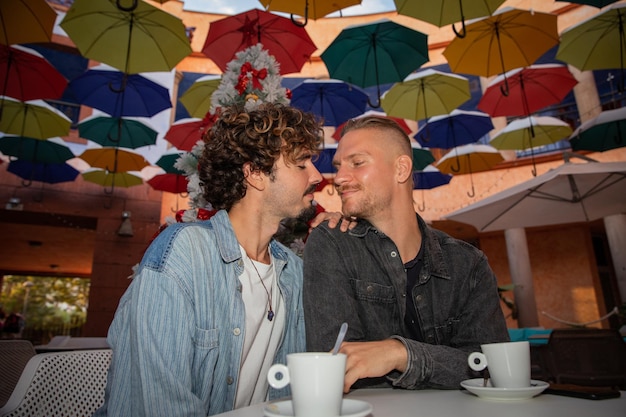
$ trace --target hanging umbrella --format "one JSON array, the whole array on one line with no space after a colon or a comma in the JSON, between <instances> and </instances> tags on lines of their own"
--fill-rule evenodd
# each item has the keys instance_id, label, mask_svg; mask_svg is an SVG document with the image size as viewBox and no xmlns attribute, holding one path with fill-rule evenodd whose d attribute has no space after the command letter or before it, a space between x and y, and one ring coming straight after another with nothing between
<instances>
[{"instance_id":1,"label":"hanging umbrella","mask_svg":"<svg viewBox=\"0 0 626 417\"><path fill-rule=\"evenodd\" d=\"M69 134L71 120L61 112L48 104L42 100L32 100L24 102L2 96L0 100L3 101L2 111L0 114L0 132L39 139L44 139L57 136L65 136Z\"/></svg>"},{"instance_id":2,"label":"hanging umbrella","mask_svg":"<svg viewBox=\"0 0 626 417\"><path fill-rule=\"evenodd\" d=\"M487 77L504 73L509 70L533 64L538 58L558 43L559 39L557 31L557 16L549 13L522 10L506 7L495 12L492 16L471 21L466 26L466 37L453 39L443 52L453 72Z\"/></svg>"},{"instance_id":3,"label":"hanging umbrella","mask_svg":"<svg viewBox=\"0 0 626 417\"><path fill-rule=\"evenodd\" d=\"M336 173L336 170L332 164L332 160L336 152L337 144L324 144L324 146L318 155L313 159L313 163L320 173L332 174Z\"/></svg>"},{"instance_id":4,"label":"hanging umbrella","mask_svg":"<svg viewBox=\"0 0 626 417\"><path fill-rule=\"evenodd\" d=\"M355 117L364 113L367 105L368 95L359 88L351 85L339 80L330 79L324 80L308 79L292 89L291 105L304 111L313 113L322 118L325 126L337 126L351 118Z\"/></svg>"},{"instance_id":5,"label":"hanging umbrella","mask_svg":"<svg viewBox=\"0 0 626 417\"><path fill-rule=\"evenodd\" d=\"M19 45L8 46L0 44L0 94L22 101L37 99L57 99L61 97L67 85L67 80L41 55L33 49L23 47Z\"/></svg>"},{"instance_id":6,"label":"hanging umbrella","mask_svg":"<svg viewBox=\"0 0 626 417\"><path fill-rule=\"evenodd\" d=\"M393 120L404 130L407 135L411 134L412 130L408 125L405 119L397 117L388 116L386 113L379 111L369 110L364 113L360 115L355 117L356 118L366 117L371 116L383 117L388 118ZM335 140L339 141L341 138L341 133L344 127L345 122L338 126L332 136Z\"/></svg>"},{"instance_id":7,"label":"hanging umbrella","mask_svg":"<svg viewBox=\"0 0 626 417\"><path fill-rule=\"evenodd\" d=\"M477 106L481 110L494 117L501 116L526 116L553 104L559 104L578 82L566 66L555 64L537 64L526 67L514 69L494 78L487 86ZM509 90L507 95L503 94L505 80L507 80Z\"/></svg>"},{"instance_id":8,"label":"hanging umbrella","mask_svg":"<svg viewBox=\"0 0 626 417\"><path fill-rule=\"evenodd\" d=\"M166 173L177 174L183 175L184 171L179 169L174 166L177 161L185 152L173 148L169 150L161 156L159 158L156 163L156 165L162 168Z\"/></svg>"},{"instance_id":9,"label":"hanging umbrella","mask_svg":"<svg viewBox=\"0 0 626 417\"><path fill-rule=\"evenodd\" d=\"M484 113L472 111L466 111L455 109L448 115L441 115L430 118L425 125L420 128L414 137L422 146L447 149L466 144L476 142L482 137L491 131L494 127L490 116Z\"/></svg>"},{"instance_id":10,"label":"hanging umbrella","mask_svg":"<svg viewBox=\"0 0 626 417\"><path fill-rule=\"evenodd\" d=\"M292 21L296 25L305 26L308 22L309 17L314 20L324 17L329 14L351 6L361 4L361 0L259 0L262 5L269 11L290 13ZM294 19L294 15L303 16L305 21L301 23Z\"/></svg>"},{"instance_id":11,"label":"hanging umbrella","mask_svg":"<svg viewBox=\"0 0 626 417\"><path fill-rule=\"evenodd\" d=\"M447 153L438 161L436 166L441 172L451 174L470 174L470 178L472 190L468 192L468 196L473 197L475 196L472 174L478 172L486 171L491 169L497 164L505 160L496 148L488 145L478 144L468 144L454 148Z\"/></svg>"},{"instance_id":12,"label":"hanging umbrella","mask_svg":"<svg viewBox=\"0 0 626 417\"><path fill-rule=\"evenodd\" d=\"M155 190L177 194L186 193L187 191L188 180L186 176L181 174L169 173L162 174L158 174L153 177L146 182Z\"/></svg>"},{"instance_id":13,"label":"hanging umbrella","mask_svg":"<svg viewBox=\"0 0 626 417\"><path fill-rule=\"evenodd\" d=\"M123 72L131 74L155 71L170 71L184 58L192 52L189 41L181 19L140 0L75 0L60 24L84 57L113 66Z\"/></svg>"},{"instance_id":14,"label":"hanging umbrella","mask_svg":"<svg viewBox=\"0 0 626 417\"><path fill-rule=\"evenodd\" d=\"M199 78L183 93L179 99L186 109L191 117L203 118L211 108L211 95L219 86L222 78L218 75L208 75Z\"/></svg>"},{"instance_id":15,"label":"hanging umbrella","mask_svg":"<svg viewBox=\"0 0 626 417\"><path fill-rule=\"evenodd\" d=\"M481 232L591 221L615 214L623 213L626 206L626 162L589 162L587 163L566 163L532 179L521 183L447 215L445 219L471 224Z\"/></svg>"},{"instance_id":16,"label":"hanging umbrella","mask_svg":"<svg viewBox=\"0 0 626 417\"><path fill-rule=\"evenodd\" d=\"M79 156L92 167L102 168L112 173L116 173L130 171L139 171L150 164L142 155L126 150L121 149L116 147L112 148L99 148L87 149Z\"/></svg>"},{"instance_id":17,"label":"hanging umbrella","mask_svg":"<svg viewBox=\"0 0 626 417\"><path fill-rule=\"evenodd\" d=\"M471 98L468 78L459 75L446 73L431 69L427 69L407 76L403 81L392 86L384 95L382 99L382 106L388 115L415 120L420 120L436 115L447 114Z\"/></svg>"},{"instance_id":18,"label":"hanging umbrella","mask_svg":"<svg viewBox=\"0 0 626 417\"><path fill-rule=\"evenodd\" d=\"M214 61L221 70L225 72L228 63L234 58L236 53L256 44L261 43L266 51L276 59L280 66L281 74L299 72L311 55L317 48L304 28L293 25L290 19L260 10L254 9L246 12L226 17L211 23L202 51L207 56Z\"/></svg>"},{"instance_id":19,"label":"hanging umbrella","mask_svg":"<svg viewBox=\"0 0 626 417\"><path fill-rule=\"evenodd\" d=\"M581 124L572 134L569 139L573 150L575 151L584 150L597 151L601 152L626 146L625 138L626 136L626 107L616 109L603 111L597 116Z\"/></svg>"},{"instance_id":20,"label":"hanging umbrella","mask_svg":"<svg viewBox=\"0 0 626 417\"><path fill-rule=\"evenodd\" d=\"M198 141L202 141L202 136L206 127L206 123L203 119L187 118L179 120L172 124L164 136L165 139L180 150L191 151Z\"/></svg>"},{"instance_id":21,"label":"hanging umbrella","mask_svg":"<svg viewBox=\"0 0 626 417\"><path fill-rule=\"evenodd\" d=\"M132 116L151 117L164 110L172 107L168 89L157 83L137 74L128 74L118 71L91 69L69 82L68 88L81 104L98 109L114 117Z\"/></svg>"},{"instance_id":22,"label":"hanging umbrella","mask_svg":"<svg viewBox=\"0 0 626 417\"><path fill-rule=\"evenodd\" d=\"M72 181L78 176L79 171L66 163L57 163L35 162L24 160L16 160L10 162L6 171L13 173L23 179L23 186L29 186L34 181L52 184Z\"/></svg>"},{"instance_id":23,"label":"hanging umbrella","mask_svg":"<svg viewBox=\"0 0 626 417\"><path fill-rule=\"evenodd\" d=\"M0 2L0 20L2 23L0 26L0 44L9 45L27 43L50 42L54 25L57 15L55 10L44 0L6 0Z\"/></svg>"},{"instance_id":24,"label":"hanging umbrella","mask_svg":"<svg viewBox=\"0 0 626 417\"><path fill-rule=\"evenodd\" d=\"M409 16L435 25L441 27L461 21L461 30L457 31L456 26L452 26L453 30L456 35L461 37L465 36L465 20L468 19L478 18L491 15L505 0L440 0L430 1L427 6L423 3L417 2L414 0L394 0L398 14Z\"/></svg>"},{"instance_id":25,"label":"hanging umbrella","mask_svg":"<svg viewBox=\"0 0 626 417\"><path fill-rule=\"evenodd\" d=\"M21 160L40 163L62 163L76 156L73 153L61 138L52 138L44 140L20 136L5 136L0 138L0 152L8 156L11 156Z\"/></svg>"},{"instance_id":26,"label":"hanging umbrella","mask_svg":"<svg viewBox=\"0 0 626 417\"><path fill-rule=\"evenodd\" d=\"M156 143L158 133L153 128L138 120L127 118L96 116L92 116L81 121L78 125L79 136L97 143L105 147L115 147L115 146L134 149L145 146L152 145Z\"/></svg>"},{"instance_id":27,"label":"hanging umbrella","mask_svg":"<svg viewBox=\"0 0 626 417\"><path fill-rule=\"evenodd\" d=\"M574 3L593 6L598 8L602 8L610 4L617 2L619 0L569 0L570 3Z\"/></svg>"},{"instance_id":28,"label":"hanging umbrella","mask_svg":"<svg viewBox=\"0 0 626 417\"><path fill-rule=\"evenodd\" d=\"M413 189L417 190L421 190L422 204L417 206L420 211L425 211L424 190L431 189L448 184L452 180L452 175L443 173L430 164L421 170L413 171Z\"/></svg>"},{"instance_id":29,"label":"hanging umbrella","mask_svg":"<svg viewBox=\"0 0 626 417\"><path fill-rule=\"evenodd\" d=\"M429 149L422 148L419 144L412 143L412 158L413 162L412 169L415 171L422 170L427 166L436 161Z\"/></svg>"},{"instance_id":30,"label":"hanging umbrella","mask_svg":"<svg viewBox=\"0 0 626 417\"><path fill-rule=\"evenodd\" d=\"M428 54L427 35L386 19L370 23L345 27L321 55L331 78L338 79L363 87L377 86L379 100L381 95L379 85L401 81L409 74L428 61ZM369 104L373 107L379 107L381 103Z\"/></svg>"},{"instance_id":31,"label":"hanging umbrella","mask_svg":"<svg viewBox=\"0 0 626 417\"><path fill-rule=\"evenodd\" d=\"M122 187L126 188L143 184L143 179L138 173L128 172L113 172L96 168L94 169L88 169L81 174L84 180L103 186L106 194L112 194L115 187Z\"/></svg>"},{"instance_id":32,"label":"hanging umbrella","mask_svg":"<svg viewBox=\"0 0 626 417\"><path fill-rule=\"evenodd\" d=\"M582 71L598 69L621 69L622 74L620 85L620 91L624 89L624 72L626 57L626 36L625 32L626 10L626 3L616 3L604 9L595 15L566 29L562 32L559 46L555 58L572 65Z\"/></svg>"}]
</instances>

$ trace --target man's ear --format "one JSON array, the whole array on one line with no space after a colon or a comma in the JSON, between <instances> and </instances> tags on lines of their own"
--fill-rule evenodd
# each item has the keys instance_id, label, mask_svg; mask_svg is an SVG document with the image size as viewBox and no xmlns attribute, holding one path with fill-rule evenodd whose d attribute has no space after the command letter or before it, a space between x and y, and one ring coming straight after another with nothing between
<instances>
[{"instance_id":1,"label":"man's ear","mask_svg":"<svg viewBox=\"0 0 626 417\"><path fill-rule=\"evenodd\" d=\"M265 175L258 169L253 169L252 163L248 162L243 165L243 172L245 180L248 185L249 186L258 190L264 189L264 181Z\"/></svg>"},{"instance_id":2,"label":"man's ear","mask_svg":"<svg viewBox=\"0 0 626 417\"><path fill-rule=\"evenodd\" d=\"M396 161L396 167L397 171L396 173L398 182L403 183L409 180L412 176L412 169L413 165L411 157L407 155L400 155Z\"/></svg>"}]
</instances>

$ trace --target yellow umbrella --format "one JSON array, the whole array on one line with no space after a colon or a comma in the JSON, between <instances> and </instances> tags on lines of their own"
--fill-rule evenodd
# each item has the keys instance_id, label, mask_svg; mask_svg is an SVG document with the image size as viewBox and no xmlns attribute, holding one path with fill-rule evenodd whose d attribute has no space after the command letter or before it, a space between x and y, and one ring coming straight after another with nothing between
<instances>
[{"instance_id":1,"label":"yellow umbrella","mask_svg":"<svg viewBox=\"0 0 626 417\"><path fill-rule=\"evenodd\" d=\"M60 25L75 43L81 54L88 58L113 66L123 72L133 74L142 72L169 71L192 51L181 19L141 0L75 0Z\"/></svg>"},{"instance_id":2,"label":"yellow umbrella","mask_svg":"<svg viewBox=\"0 0 626 417\"><path fill-rule=\"evenodd\" d=\"M480 144L468 144L453 148L440 159L436 166L442 173L449 174L470 174L470 178L472 191L468 192L468 196L473 197L475 196L472 173L486 171L492 169L495 165L504 160L498 150L491 146Z\"/></svg>"},{"instance_id":3,"label":"yellow umbrella","mask_svg":"<svg viewBox=\"0 0 626 417\"><path fill-rule=\"evenodd\" d=\"M315 20L350 6L361 4L361 0L259 0L261 4L265 7L267 11L290 13L294 22L293 15L304 16L304 22L300 25L306 25L308 18Z\"/></svg>"},{"instance_id":4,"label":"yellow umbrella","mask_svg":"<svg viewBox=\"0 0 626 417\"><path fill-rule=\"evenodd\" d=\"M83 152L79 157L91 166L101 168L113 173L117 173L127 171L139 171L150 164L142 155L115 147L104 147L89 149Z\"/></svg>"},{"instance_id":5,"label":"yellow umbrella","mask_svg":"<svg viewBox=\"0 0 626 417\"><path fill-rule=\"evenodd\" d=\"M466 24L466 37L453 39L443 52L453 72L487 77L504 73L509 70L533 64L539 57L558 43L559 39L557 29L557 16L553 14L534 11L529 11L506 7L495 12L492 16L471 21Z\"/></svg>"},{"instance_id":6,"label":"yellow umbrella","mask_svg":"<svg viewBox=\"0 0 626 417\"><path fill-rule=\"evenodd\" d=\"M217 75L208 75L199 78L185 91L179 99L186 109L191 117L199 118L203 119L211 107L211 97L213 93L218 87L221 81L221 76Z\"/></svg>"},{"instance_id":7,"label":"yellow umbrella","mask_svg":"<svg viewBox=\"0 0 626 417\"><path fill-rule=\"evenodd\" d=\"M50 42L53 29L57 15L55 10L44 0L5 0L0 2L0 20L2 23L0 26L0 44L8 45L29 43L46 42Z\"/></svg>"},{"instance_id":8,"label":"yellow umbrella","mask_svg":"<svg viewBox=\"0 0 626 417\"><path fill-rule=\"evenodd\" d=\"M408 75L402 82L394 84L384 95L381 100L382 107L388 115L413 120L419 120L438 115L447 114L471 98L468 79L460 75L445 73L431 69L429 69Z\"/></svg>"},{"instance_id":9,"label":"yellow umbrella","mask_svg":"<svg viewBox=\"0 0 626 417\"><path fill-rule=\"evenodd\" d=\"M136 173L130 172L112 172L111 171L96 168L87 170L81 174L84 180L103 186L106 194L112 194L115 187L121 187L126 188L143 184L143 179L137 171Z\"/></svg>"},{"instance_id":10,"label":"yellow umbrella","mask_svg":"<svg viewBox=\"0 0 626 417\"><path fill-rule=\"evenodd\" d=\"M32 100L24 102L0 95L0 132L39 139L46 139L52 137L68 135L71 123L70 119L57 109L51 106L42 100Z\"/></svg>"}]
</instances>

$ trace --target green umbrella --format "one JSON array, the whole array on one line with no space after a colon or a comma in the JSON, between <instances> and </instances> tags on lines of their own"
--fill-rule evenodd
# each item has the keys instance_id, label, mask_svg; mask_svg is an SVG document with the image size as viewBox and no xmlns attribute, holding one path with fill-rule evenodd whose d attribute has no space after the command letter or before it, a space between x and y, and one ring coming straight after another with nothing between
<instances>
[{"instance_id":1,"label":"green umbrella","mask_svg":"<svg viewBox=\"0 0 626 417\"><path fill-rule=\"evenodd\" d=\"M79 136L100 144L105 147L114 146L134 149L144 146L152 145L156 143L158 133L153 129L140 121L128 118L121 118L97 116L84 119L78 126Z\"/></svg>"},{"instance_id":2,"label":"green umbrella","mask_svg":"<svg viewBox=\"0 0 626 417\"><path fill-rule=\"evenodd\" d=\"M423 169L427 166L436 161L430 150L420 147L419 145L413 144L412 148L413 164L413 170L418 171Z\"/></svg>"},{"instance_id":3,"label":"green umbrella","mask_svg":"<svg viewBox=\"0 0 626 417\"><path fill-rule=\"evenodd\" d=\"M75 157L72 151L66 146L64 141L60 138L52 138L47 140L43 140L20 136L5 136L0 139L0 150L3 154L17 158L17 159L40 163L62 163L70 159Z\"/></svg>"},{"instance_id":4,"label":"green umbrella","mask_svg":"<svg viewBox=\"0 0 626 417\"><path fill-rule=\"evenodd\" d=\"M423 64L428 61L428 54L427 35L386 19L370 23L345 27L320 56L326 65L331 78L342 80L363 87L378 86L378 94L380 98L380 85L400 81Z\"/></svg>"},{"instance_id":5,"label":"green umbrella","mask_svg":"<svg viewBox=\"0 0 626 417\"><path fill-rule=\"evenodd\" d=\"M182 152L176 149L171 149L164 154L157 160L156 164L163 169L166 173L170 173L183 175L185 172L173 166L176 162L185 152Z\"/></svg>"},{"instance_id":6,"label":"green umbrella","mask_svg":"<svg viewBox=\"0 0 626 417\"><path fill-rule=\"evenodd\" d=\"M573 133L570 138L570 143L574 151L584 150L597 151L601 152L626 146L626 107L604 111L597 116L581 124Z\"/></svg>"}]
</instances>

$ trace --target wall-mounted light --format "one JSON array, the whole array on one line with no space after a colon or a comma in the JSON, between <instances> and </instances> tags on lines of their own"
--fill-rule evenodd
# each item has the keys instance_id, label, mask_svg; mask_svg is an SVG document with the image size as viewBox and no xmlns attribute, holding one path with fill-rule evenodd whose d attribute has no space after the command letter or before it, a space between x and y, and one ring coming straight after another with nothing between
<instances>
[{"instance_id":1,"label":"wall-mounted light","mask_svg":"<svg viewBox=\"0 0 626 417\"><path fill-rule=\"evenodd\" d=\"M6 204L5 207L6 210L11 210L22 211L23 209L23 205L21 202L20 198L16 197L11 197Z\"/></svg>"},{"instance_id":2,"label":"wall-mounted light","mask_svg":"<svg viewBox=\"0 0 626 417\"><path fill-rule=\"evenodd\" d=\"M122 214L122 222L117 232L118 235L121 236L126 237L130 237L134 236L131 221L130 222L131 212L129 211L123 211Z\"/></svg>"}]
</instances>

